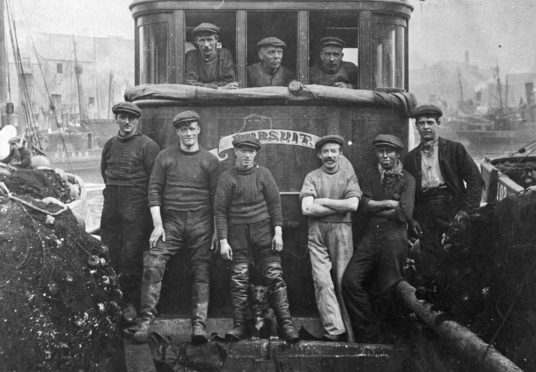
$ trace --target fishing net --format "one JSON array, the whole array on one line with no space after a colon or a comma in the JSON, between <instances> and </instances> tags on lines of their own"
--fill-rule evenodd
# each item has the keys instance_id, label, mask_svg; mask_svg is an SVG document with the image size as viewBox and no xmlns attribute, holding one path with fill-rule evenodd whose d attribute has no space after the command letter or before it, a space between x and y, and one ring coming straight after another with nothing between
<instances>
[{"instance_id":1,"label":"fishing net","mask_svg":"<svg viewBox=\"0 0 536 372\"><path fill-rule=\"evenodd\" d=\"M38 200L45 196L52 196L64 202L71 200L69 187L61 176L52 171L31 171L22 173L18 171L11 175L1 175L0 179L12 193L11 197L0 194L0 332L0 371L16 371L44 370L51 371L104 370L112 365L112 356L120 341L117 323L120 316L120 302L122 295L118 287L116 274L108 263L108 253L106 247L80 227L69 209L53 217L49 216L62 209L61 205L44 203ZM47 210L48 215L36 209Z\"/></svg>"}]
</instances>

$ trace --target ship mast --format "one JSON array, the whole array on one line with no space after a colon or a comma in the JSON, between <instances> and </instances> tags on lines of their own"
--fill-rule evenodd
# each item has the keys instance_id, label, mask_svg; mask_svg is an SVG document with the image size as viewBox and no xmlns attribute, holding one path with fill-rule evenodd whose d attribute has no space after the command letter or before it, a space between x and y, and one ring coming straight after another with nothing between
<instances>
[{"instance_id":1,"label":"ship mast","mask_svg":"<svg viewBox=\"0 0 536 372\"><path fill-rule=\"evenodd\" d=\"M73 48L74 52L75 70L75 75L77 88L78 102L79 106L80 122L81 127L85 128L87 119L87 114L85 109L83 93L81 81L81 75L83 72L82 66L78 63L77 54L77 48L75 39L73 34Z\"/></svg>"}]
</instances>

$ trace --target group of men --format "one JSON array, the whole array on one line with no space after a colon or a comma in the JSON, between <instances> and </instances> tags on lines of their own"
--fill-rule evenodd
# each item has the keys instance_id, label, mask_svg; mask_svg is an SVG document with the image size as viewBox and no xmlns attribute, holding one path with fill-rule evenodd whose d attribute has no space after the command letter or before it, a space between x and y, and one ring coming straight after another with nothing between
<instances>
[{"instance_id":1,"label":"group of men","mask_svg":"<svg viewBox=\"0 0 536 372\"><path fill-rule=\"evenodd\" d=\"M195 111L182 111L172 121L180 144L161 151L153 140L136 131L141 112L135 104L124 102L112 107L120 131L104 146L101 167L105 185L101 228L103 242L109 246L113 265L118 272L124 295L123 318L127 324L136 324L132 330L134 341L147 342L155 316L167 261L180 250L187 250L192 284L192 343L202 343L208 340L206 325L209 296L209 276L212 251L218 249L223 259L230 261L231 302L233 307L233 327L226 335L226 340L235 341L246 337L247 290L250 279L249 267L253 263L259 268L284 339L290 343L298 342L299 337L291 319L285 281L279 253L283 250L281 201L277 184L269 170L254 161L262 144L255 137L238 135L233 139L235 166L222 172L217 158L199 146L201 119ZM402 269L408 253L408 232L422 238L422 254L418 268L423 278L432 281L440 263L441 240L452 221L463 219L478 208L483 184L477 166L461 144L439 137L441 111L437 106L425 105L417 108L413 114L421 142L401 160L405 144L393 134L380 134L371 142L378 162L359 179L343 154L345 141L340 135L327 135L316 142L315 149L322 166L306 175L300 194L302 212L308 219L308 247L317 306L323 329L322 338L327 341L381 342L380 320L372 304L377 299L392 301L395 285L404 278ZM352 216L357 210L365 216L364 232L355 245L352 233Z\"/></svg>"},{"instance_id":2,"label":"group of men","mask_svg":"<svg viewBox=\"0 0 536 372\"><path fill-rule=\"evenodd\" d=\"M219 39L220 28L210 23L201 23L192 30L193 42L197 49L187 51L185 61L185 84L220 89L239 89L232 56L228 49L222 48ZM257 52L259 61L247 67L247 87L287 86L291 93L298 95L303 88L303 84L296 80L294 72L282 65L284 51L287 46L285 42L275 37L265 37L257 43ZM319 53L320 61L312 65L309 80L313 84L355 89L357 82L357 66L350 62L343 61L343 49L345 45L342 39L335 37L325 37L319 40Z\"/></svg>"}]
</instances>

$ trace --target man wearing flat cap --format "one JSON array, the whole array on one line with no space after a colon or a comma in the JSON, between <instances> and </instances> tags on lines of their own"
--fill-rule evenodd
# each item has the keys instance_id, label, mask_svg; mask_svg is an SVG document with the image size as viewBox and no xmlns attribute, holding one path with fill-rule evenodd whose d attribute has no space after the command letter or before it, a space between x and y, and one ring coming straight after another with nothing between
<instances>
[{"instance_id":1,"label":"man wearing flat cap","mask_svg":"<svg viewBox=\"0 0 536 372\"><path fill-rule=\"evenodd\" d=\"M270 171L266 168L255 163L256 154L261 148L261 144L254 136L238 134L234 139L235 167L224 172L218 182L215 204L215 218L221 254L224 259L231 261L231 297L233 308L233 328L226 335L226 339L232 342L237 341L247 336L246 320L248 305L248 291L250 280L249 265L254 263L261 271L263 284L268 290L268 300L275 313L283 338L291 344L300 340L290 315L286 284L283 278L283 272L279 253L283 250L281 201L278 187Z\"/></svg>"},{"instance_id":2,"label":"man wearing flat cap","mask_svg":"<svg viewBox=\"0 0 536 372\"><path fill-rule=\"evenodd\" d=\"M358 71L357 66L351 62L343 61L344 53L343 55L344 41L336 37L325 37L320 40L320 62L313 65L310 70L309 80L311 84L316 84L335 87L355 89L357 87Z\"/></svg>"},{"instance_id":3,"label":"man wearing flat cap","mask_svg":"<svg viewBox=\"0 0 536 372\"><path fill-rule=\"evenodd\" d=\"M378 161L377 166L368 169L361 181L363 194L359 213L364 213L366 224L363 235L359 242L350 262L347 267L342 282L342 289L357 342L370 343L380 343L384 341L380 328L381 316L373 309L372 302L384 305L379 313L384 313L394 299L394 288L398 282L402 280L403 267L407 253L407 230L413 214L415 190L415 181L413 176L403 169L400 154L404 147L402 141L394 135L380 134L373 141L374 150Z\"/></svg>"},{"instance_id":4,"label":"man wearing flat cap","mask_svg":"<svg viewBox=\"0 0 536 372\"><path fill-rule=\"evenodd\" d=\"M126 326L135 322L140 305L141 277L143 257L143 252L148 250L148 241L152 226L147 201L147 188L154 161L160 149L152 139L142 134L138 130L139 119L141 112L136 104L128 102L122 102L113 106L112 110L115 116L115 122L119 129L117 135L108 140L103 147L101 162L101 173L105 186L103 193L104 201L100 226L102 242L108 246L112 265L119 276L119 283L124 294L123 301L123 319Z\"/></svg>"},{"instance_id":5,"label":"man wearing flat cap","mask_svg":"<svg viewBox=\"0 0 536 372\"><path fill-rule=\"evenodd\" d=\"M298 95L304 86L294 78L294 73L285 67L281 65L286 43L275 37L268 37L261 40L257 43L257 48L258 56L260 61L247 67L247 87L253 87L276 86L288 86L290 93Z\"/></svg>"},{"instance_id":6,"label":"man wearing flat cap","mask_svg":"<svg viewBox=\"0 0 536 372\"><path fill-rule=\"evenodd\" d=\"M322 161L322 166L306 175L300 194L302 213L308 217L308 247L312 270L316 302L323 328L323 339L327 341L353 341L353 337L351 325L341 291L342 276L353 253L352 213L356 211L361 197L361 192L356 175L351 167L341 166L342 152L345 140L339 135L329 135L321 138L315 145L318 158Z\"/></svg>"},{"instance_id":7,"label":"man wearing flat cap","mask_svg":"<svg viewBox=\"0 0 536 372\"><path fill-rule=\"evenodd\" d=\"M8 141L10 148L10 152L7 157L3 158L0 162L16 168L24 169L31 168L31 153L29 149L23 144L25 140L19 137L11 137Z\"/></svg>"},{"instance_id":8,"label":"man wearing flat cap","mask_svg":"<svg viewBox=\"0 0 536 372\"><path fill-rule=\"evenodd\" d=\"M239 87L236 81L235 68L232 56L228 49L222 48L218 42L219 27L209 23L202 23L194 28L192 32L194 45L197 49L188 51L185 58L185 84L218 89L235 89Z\"/></svg>"},{"instance_id":9,"label":"man wearing flat cap","mask_svg":"<svg viewBox=\"0 0 536 372\"><path fill-rule=\"evenodd\" d=\"M415 119L415 124L420 136L420 142L418 146L408 153L404 159L404 164L407 171L413 175L416 181L415 216L416 222L412 229L415 234L422 234L421 249L422 253L417 265L417 273L424 279L422 284L429 288L434 287L434 278L438 271L441 259L441 240L452 222L459 223L479 208L483 187L483 181L477 166L462 144L440 137L439 132L440 119L442 112L439 107L432 105L423 105L416 108L412 115Z\"/></svg>"},{"instance_id":10,"label":"man wearing flat cap","mask_svg":"<svg viewBox=\"0 0 536 372\"><path fill-rule=\"evenodd\" d=\"M219 172L219 162L216 157L199 146L198 137L200 133L200 118L197 112L188 110L175 115L172 122L179 140L179 144L162 150L157 156L148 187L150 209L154 227L150 237L150 250L144 255L144 262L141 299L141 320L133 340L137 342L148 342L152 323L157 314L156 307L159 301L162 281L167 261L181 249L189 251L192 301L192 328L191 341L195 344L207 342L208 338L206 328L209 297L209 275L212 250L216 241L213 232L213 203Z\"/></svg>"}]
</instances>

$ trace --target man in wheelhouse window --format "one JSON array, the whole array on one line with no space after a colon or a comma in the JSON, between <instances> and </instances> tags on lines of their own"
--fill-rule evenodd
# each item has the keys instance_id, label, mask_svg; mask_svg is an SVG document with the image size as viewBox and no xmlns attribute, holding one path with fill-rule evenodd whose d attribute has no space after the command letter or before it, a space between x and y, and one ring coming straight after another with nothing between
<instances>
[{"instance_id":1,"label":"man in wheelhouse window","mask_svg":"<svg viewBox=\"0 0 536 372\"><path fill-rule=\"evenodd\" d=\"M209 23L202 23L195 27L192 32L194 45L197 49L188 51L185 58L185 84L217 89L235 89L240 88L236 80L235 69L232 56L228 49L222 48L218 40L218 34L221 28Z\"/></svg>"},{"instance_id":2,"label":"man in wheelhouse window","mask_svg":"<svg viewBox=\"0 0 536 372\"><path fill-rule=\"evenodd\" d=\"M354 64L343 60L344 55L343 50L345 44L342 39L335 37L325 37L319 40L320 48L320 61L313 65L310 70L310 80L311 84L316 84L343 88L356 89L357 85L358 67Z\"/></svg>"},{"instance_id":3,"label":"man in wheelhouse window","mask_svg":"<svg viewBox=\"0 0 536 372\"><path fill-rule=\"evenodd\" d=\"M268 37L261 40L257 43L257 48L258 56L260 61L247 67L247 75L248 87L281 86L288 86L289 91L293 94L298 95L302 91L303 86L299 81L295 80L294 72L281 65L285 47L286 49L286 43L275 37Z\"/></svg>"}]
</instances>

